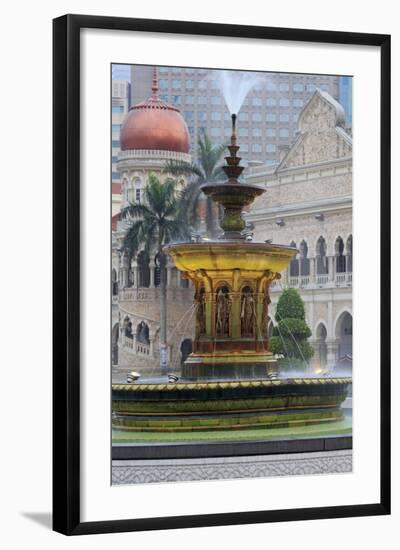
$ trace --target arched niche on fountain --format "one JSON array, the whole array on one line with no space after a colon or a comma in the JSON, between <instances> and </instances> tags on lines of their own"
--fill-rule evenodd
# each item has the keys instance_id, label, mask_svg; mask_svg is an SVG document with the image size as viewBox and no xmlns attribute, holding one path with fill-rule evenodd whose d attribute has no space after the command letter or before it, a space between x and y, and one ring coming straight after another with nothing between
<instances>
[{"instance_id":1,"label":"arched niche on fountain","mask_svg":"<svg viewBox=\"0 0 400 550\"><path fill-rule=\"evenodd\" d=\"M214 333L216 338L223 338L231 336L231 319L232 307L231 290L230 286L227 282L223 281L216 286L215 295L215 324Z\"/></svg>"},{"instance_id":2,"label":"arched niche on fountain","mask_svg":"<svg viewBox=\"0 0 400 550\"><path fill-rule=\"evenodd\" d=\"M201 284L196 286L195 300L195 304L196 312L195 310L196 326L196 339L206 334L206 303L205 298L206 293L204 285Z\"/></svg>"},{"instance_id":3,"label":"arched niche on fountain","mask_svg":"<svg viewBox=\"0 0 400 550\"><path fill-rule=\"evenodd\" d=\"M240 319L241 337L246 338L255 338L257 320L256 299L254 289L252 285L246 282L241 288L240 299Z\"/></svg>"}]
</instances>

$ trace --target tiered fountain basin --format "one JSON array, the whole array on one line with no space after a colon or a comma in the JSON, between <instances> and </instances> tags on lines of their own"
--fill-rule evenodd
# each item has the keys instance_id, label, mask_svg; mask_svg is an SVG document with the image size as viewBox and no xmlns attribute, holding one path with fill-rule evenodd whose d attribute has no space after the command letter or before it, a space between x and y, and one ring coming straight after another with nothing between
<instances>
[{"instance_id":1,"label":"tiered fountain basin","mask_svg":"<svg viewBox=\"0 0 400 550\"><path fill-rule=\"evenodd\" d=\"M340 407L346 396L351 382L350 378L295 378L292 379L191 382L180 382L173 384L117 384L112 387L113 410L113 427L120 430L132 430L136 432L189 432L234 429L241 430L249 428L278 428L302 426L322 423L329 424L343 419L343 413Z\"/></svg>"},{"instance_id":2,"label":"tiered fountain basin","mask_svg":"<svg viewBox=\"0 0 400 550\"><path fill-rule=\"evenodd\" d=\"M268 372L275 371L276 361L269 349L265 332L269 297L269 287L272 281L280 277L279 271L285 269L291 258L298 252L295 248L262 242L248 242L242 239L232 240L223 239L218 241L205 241L193 243L175 243L167 246L165 250L172 258L175 265L194 284L197 307L196 330L193 346L193 351L183 365L182 375L185 379L198 380L266 378ZM249 293L250 307L254 310L246 328L244 328L244 293ZM221 319L222 301L222 291L227 303L225 314L226 319Z\"/></svg>"}]
</instances>

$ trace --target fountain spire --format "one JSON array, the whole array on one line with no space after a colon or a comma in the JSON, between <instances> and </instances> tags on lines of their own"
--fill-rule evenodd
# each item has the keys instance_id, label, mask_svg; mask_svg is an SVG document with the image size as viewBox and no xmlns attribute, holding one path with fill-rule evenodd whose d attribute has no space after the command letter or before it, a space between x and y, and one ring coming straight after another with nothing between
<instances>
[{"instance_id":1,"label":"fountain spire","mask_svg":"<svg viewBox=\"0 0 400 550\"><path fill-rule=\"evenodd\" d=\"M224 214L221 222L221 226L224 232L219 238L226 239L243 239L246 237L242 233L245 228L245 222L242 216L242 211L244 207L250 205L256 197L264 193L265 189L257 185L252 185L237 181L244 169L240 164L241 159L237 154L240 148L237 144L236 125L237 114L232 114L232 131L230 144L227 147L230 154L225 157L226 163L222 168L228 179L227 181L213 184L206 184L202 186L201 190L215 202L222 206Z\"/></svg>"}]
</instances>

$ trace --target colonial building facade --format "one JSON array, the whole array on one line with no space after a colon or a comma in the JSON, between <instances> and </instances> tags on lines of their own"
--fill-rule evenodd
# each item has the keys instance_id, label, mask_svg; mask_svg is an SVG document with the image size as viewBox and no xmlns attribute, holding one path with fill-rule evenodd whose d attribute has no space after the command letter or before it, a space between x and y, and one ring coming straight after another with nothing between
<instances>
[{"instance_id":1,"label":"colonial building facade","mask_svg":"<svg viewBox=\"0 0 400 550\"><path fill-rule=\"evenodd\" d=\"M113 222L112 251L112 293L113 297L112 314L112 364L122 372L134 369L149 375L159 374L160 353L159 334L159 291L160 275L155 253L148 254L143 250L139 250L137 256L130 261L122 245L128 222L114 218ZM156 74L154 74L151 98L132 107L123 121L120 134L120 152L118 158L118 170L120 174L122 188L121 204L122 208L133 202L140 202L150 173L154 173L162 182L169 176L162 171L167 161L172 160L190 163L189 146L189 136L186 124L179 110L159 99ZM182 280L178 271L169 263L167 267L167 306L168 325L167 332L169 361L171 368L180 369L181 358L190 352L190 340L184 342L186 333L190 339L193 324L191 316L192 293L188 281ZM185 178L181 178L180 185L186 185Z\"/></svg>"},{"instance_id":2,"label":"colonial building facade","mask_svg":"<svg viewBox=\"0 0 400 550\"><path fill-rule=\"evenodd\" d=\"M306 306L306 317L312 332L312 341L315 351L312 367L316 370L349 369L352 361L352 272L353 268L352 209L352 138L344 129L345 120L343 108L327 93L317 89L300 115L298 136L290 148L282 153L281 161L277 167L263 166L250 167L247 171L247 181L267 186L267 192L255 202L246 219L254 226L254 237L261 240L270 239L275 243L295 245L299 251L280 282L274 284L271 291L271 329L274 322L273 313L282 287L294 287L299 289Z\"/></svg>"}]
</instances>

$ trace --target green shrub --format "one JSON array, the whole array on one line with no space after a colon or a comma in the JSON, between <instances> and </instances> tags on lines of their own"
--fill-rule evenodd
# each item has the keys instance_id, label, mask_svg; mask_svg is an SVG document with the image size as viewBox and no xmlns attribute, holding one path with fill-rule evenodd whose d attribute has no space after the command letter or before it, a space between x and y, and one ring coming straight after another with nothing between
<instances>
[{"instance_id":1,"label":"green shrub","mask_svg":"<svg viewBox=\"0 0 400 550\"><path fill-rule=\"evenodd\" d=\"M310 343L306 340L311 336L311 331L305 320L305 310L303 301L300 295L296 289L285 289L279 299L276 311L276 324L273 329L273 335L269 341L271 351L275 354L284 355L279 361L280 368L304 369L304 362L309 360L313 356L314 350Z\"/></svg>"}]
</instances>

